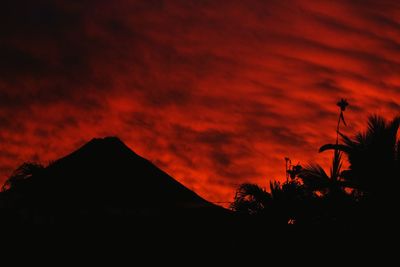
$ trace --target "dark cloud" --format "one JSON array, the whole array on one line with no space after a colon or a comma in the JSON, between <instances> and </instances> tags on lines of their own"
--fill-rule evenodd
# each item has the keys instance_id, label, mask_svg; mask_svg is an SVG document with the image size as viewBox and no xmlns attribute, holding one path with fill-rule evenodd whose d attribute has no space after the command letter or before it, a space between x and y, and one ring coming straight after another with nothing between
<instances>
[{"instance_id":1,"label":"dark cloud","mask_svg":"<svg viewBox=\"0 0 400 267\"><path fill-rule=\"evenodd\" d=\"M339 92L345 94L345 89L340 87L335 80L327 78L325 79L324 79L315 83L315 87L317 88L321 88L322 90L320 91L334 91Z\"/></svg>"}]
</instances>

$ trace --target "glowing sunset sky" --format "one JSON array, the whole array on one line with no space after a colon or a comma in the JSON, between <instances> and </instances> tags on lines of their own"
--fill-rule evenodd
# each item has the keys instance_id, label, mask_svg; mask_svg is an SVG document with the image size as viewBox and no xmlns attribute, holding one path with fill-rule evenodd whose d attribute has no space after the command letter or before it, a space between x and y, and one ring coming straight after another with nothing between
<instances>
[{"instance_id":1,"label":"glowing sunset sky","mask_svg":"<svg viewBox=\"0 0 400 267\"><path fill-rule=\"evenodd\" d=\"M266 186L269 179L284 179L285 155L302 164L313 161L326 162L328 156L316 153L321 144L334 141L338 110L335 104L341 97L347 98L351 105L344 115L349 125L343 132L351 134L363 128L367 114L376 113L391 117L400 112L400 5L398 1L370 0L305 1L259 0L112 0L37 0L2 0L0 11L0 182L4 180L23 161L37 161L46 163L73 151L92 138L111 135L118 136L137 153L148 159L205 198L214 201L231 201L237 185L244 182L253 182Z\"/></svg>"}]
</instances>

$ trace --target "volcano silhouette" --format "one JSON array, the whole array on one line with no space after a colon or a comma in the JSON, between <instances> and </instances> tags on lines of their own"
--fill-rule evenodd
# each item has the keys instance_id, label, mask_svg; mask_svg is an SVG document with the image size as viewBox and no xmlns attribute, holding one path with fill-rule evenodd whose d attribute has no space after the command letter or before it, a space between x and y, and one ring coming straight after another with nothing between
<instances>
[{"instance_id":1,"label":"volcano silhouette","mask_svg":"<svg viewBox=\"0 0 400 267\"><path fill-rule=\"evenodd\" d=\"M224 213L226 210L205 200L181 184L147 160L139 156L131 150L119 139L114 136L101 139L94 139L76 151L67 156L56 161L39 173L34 175L15 188L11 188L2 193L6 208L19 220L58 221L106 220L157 216L176 216Z\"/></svg>"}]
</instances>

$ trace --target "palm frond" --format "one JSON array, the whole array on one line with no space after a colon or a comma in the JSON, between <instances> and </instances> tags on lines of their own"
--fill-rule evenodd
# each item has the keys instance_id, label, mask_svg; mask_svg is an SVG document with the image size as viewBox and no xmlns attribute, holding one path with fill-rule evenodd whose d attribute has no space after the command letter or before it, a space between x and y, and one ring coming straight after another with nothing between
<instances>
[{"instance_id":1,"label":"palm frond","mask_svg":"<svg viewBox=\"0 0 400 267\"><path fill-rule=\"evenodd\" d=\"M303 181L304 185L310 189L311 190L323 190L329 187L330 182L330 178L329 177L325 171L320 165L316 164L311 164L307 166L306 166L299 175L299 178Z\"/></svg>"},{"instance_id":2,"label":"palm frond","mask_svg":"<svg viewBox=\"0 0 400 267\"><path fill-rule=\"evenodd\" d=\"M400 125L400 117L395 117L391 122L380 116L373 115L368 118L368 125L366 131L358 133L352 138L340 134L346 149L340 149L336 146L325 146L324 149L337 149L347 154L350 165L350 169L342 179L344 181L359 189L383 193L386 189L384 188L383 183L377 183L377 179L383 179L393 177L398 177L398 173L396 174L396 166L400 157L400 148L398 144L399 141L397 137ZM400 167L397 168L400 173Z\"/></svg>"},{"instance_id":3,"label":"palm frond","mask_svg":"<svg viewBox=\"0 0 400 267\"><path fill-rule=\"evenodd\" d=\"M261 213L270 202L271 200L271 195L266 191L262 188L255 184L245 183L240 186L237 191L235 196L234 201L231 205L232 210L252 215Z\"/></svg>"},{"instance_id":4,"label":"palm frond","mask_svg":"<svg viewBox=\"0 0 400 267\"><path fill-rule=\"evenodd\" d=\"M329 150L339 150L347 153L349 151L349 147L345 145L339 144L326 144L322 146L321 146L319 150L319 153Z\"/></svg>"}]
</instances>

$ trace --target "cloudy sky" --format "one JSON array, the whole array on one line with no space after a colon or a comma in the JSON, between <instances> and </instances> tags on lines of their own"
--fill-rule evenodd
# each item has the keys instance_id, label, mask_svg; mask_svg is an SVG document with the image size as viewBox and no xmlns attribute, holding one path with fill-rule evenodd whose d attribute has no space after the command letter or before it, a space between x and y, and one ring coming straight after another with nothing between
<instances>
[{"instance_id":1,"label":"cloudy sky","mask_svg":"<svg viewBox=\"0 0 400 267\"><path fill-rule=\"evenodd\" d=\"M400 112L400 4L396 1L374 0L302 0L245 0L112 0L3 0L0 9L0 182L4 180L23 161L49 162L72 151L92 138L111 135L118 136L137 153L148 159L202 196L213 201L231 201L236 187L242 182L253 182L265 186L272 179L284 180L285 156L289 156L295 163L320 162L325 164L330 156L317 153L320 145L334 141L338 110L335 104L341 97L347 98L351 105L345 115L349 127L342 130L350 135L363 128L368 114L377 113L389 118Z\"/></svg>"}]
</instances>

